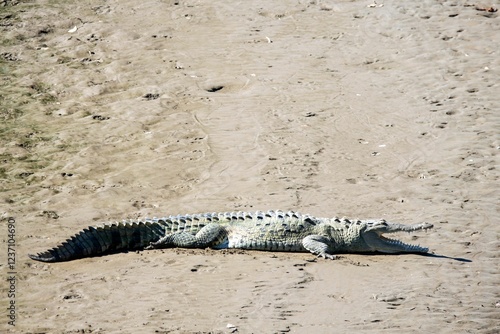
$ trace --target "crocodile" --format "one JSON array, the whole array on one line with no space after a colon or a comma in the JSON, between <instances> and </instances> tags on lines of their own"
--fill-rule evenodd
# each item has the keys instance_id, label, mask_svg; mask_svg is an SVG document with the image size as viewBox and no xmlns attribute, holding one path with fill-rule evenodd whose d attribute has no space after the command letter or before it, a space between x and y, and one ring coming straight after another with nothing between
<instances>
[{"instance_id":1,"label":"crocodile","mask_svg":"<svg viewBox=\"0 0 500 334\"><path fill-rule=\"evenodd\" d=\"M335 253L427 253L429 248L404 243L398 240L386 238L383 234L399 232L411 232L430 229L434 225L427 223L408 225L388 222L384 220L351 220L344 218L320 218L296 212L270 211L258 212L233 212L178 215L159 218L133 220L90 226L53 248L35 255L29 254L30 259L46 262L57 262L127 251L176 247L186 248L239 249L269 251L300 252L310 252L324 258L335 259Z\"/></svg>"}]
</instances>

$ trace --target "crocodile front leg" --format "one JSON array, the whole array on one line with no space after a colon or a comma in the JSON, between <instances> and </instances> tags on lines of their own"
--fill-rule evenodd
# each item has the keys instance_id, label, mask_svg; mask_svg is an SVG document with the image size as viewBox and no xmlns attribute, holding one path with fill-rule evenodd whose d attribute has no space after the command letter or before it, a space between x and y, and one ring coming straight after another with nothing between
<instances>
[{"instance_id":1,"label":"crocodile front leg","mask_svg":"<svg viewBox=\"0 0 500 334\"><path fill-rule=\"evenodd\" d=\"M152 249L172 247L191 248L199 248L214 247L222 243L227 237L227 233L226 229L218 224L210 223L202 228L194 235L191 233L183 231L181 232L177 232L166 235L155 242L149 243L151 244L144 249Z\"/></svg>"},{"instance_id":2,"label":"crocodile front leg","mask_svg":"<svg viewBox=\"0 0 500 334\"><path fill-rule=\"evenodd\" d=\"M326 258L334 260L336 257L335 255L327 253L328 251L328 243L332 241L326 237L319 235L308 235L302 241L303 247L312 253L322 257L326 259Z\"/></svg>"}]
</instances>

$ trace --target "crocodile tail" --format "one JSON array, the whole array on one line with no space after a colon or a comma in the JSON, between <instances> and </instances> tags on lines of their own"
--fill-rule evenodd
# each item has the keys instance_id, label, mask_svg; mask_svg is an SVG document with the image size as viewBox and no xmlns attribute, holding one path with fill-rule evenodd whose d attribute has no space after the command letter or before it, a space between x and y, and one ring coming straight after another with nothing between
<instances>
[{"instance_id":1,"label":"crocodile tail","mask_svg":"<svg viewBox=\"0 0 500 334\"><path fill-rule=\"evenodd\" d=\"M145 247L158 240L165 235L165 226L154 220L148 220L144 221L138 221L108 224L101 226L87 228L53 248L35 255L30 254L29 257L34 260L45 262L54 262L67 261L87 257L98 256L106 254L142 249Z\"/></svg>"}]
</instances>

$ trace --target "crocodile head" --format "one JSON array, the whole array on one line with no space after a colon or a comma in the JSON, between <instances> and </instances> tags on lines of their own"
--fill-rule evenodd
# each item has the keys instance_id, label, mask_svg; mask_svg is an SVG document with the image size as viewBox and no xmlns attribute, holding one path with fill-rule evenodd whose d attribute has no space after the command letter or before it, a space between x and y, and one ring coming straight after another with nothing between
<instances>
[{"instance_id":1,"label":"crocodile head","mask_svg":"<svg viewBox=\"0 0 500 334\"><path fill-rule=\"evenodd\" d=\"M387 222L384 220L377 221L369 221L364 224L363 225L360 231L360 235L365 244L363 248L368 247L365 251L370 252L393 253L428 253L428 248L415 245L408 244L398 240L388 238L383 234L402 232L406 232L410 233L415 231L432 229L433 225L428 223L424 223L412 225L405 225Z\"/></svg>"}]
</instances>

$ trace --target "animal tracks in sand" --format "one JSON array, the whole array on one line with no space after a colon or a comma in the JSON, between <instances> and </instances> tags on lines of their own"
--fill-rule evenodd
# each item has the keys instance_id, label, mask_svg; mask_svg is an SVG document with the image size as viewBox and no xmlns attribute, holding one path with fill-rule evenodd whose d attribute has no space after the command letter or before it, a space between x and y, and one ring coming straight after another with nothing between
<instances>
[{"instance_id":1,"label":"animal tracks in sand","mask_svg":"<svg viewBox=\"0 0 500 334\"><path fill-rule=\"evenodd\" d=\"M0 167L5 215L14 215L19 224L20 307L18 332L99 331L226 332L228 322L241 332L424 332L428 331L495 333L498 320L498 203L499 101L498 13L486 5L448 1L393 1L362 3L357 1L276 3L232 3L108 0L105 4L82 2L7 2L0 15L1 45ZM293 267L306 261L302 258L264 255L150 252L146 255L131 253L55 266L28 263L25 253L40 246L42 235L57 237L101 221L185 212L284 208L325 215L386 218L404 223L427 221L435 224L435 231L420 237L438 256L345 256L346 260Z\"/></svg>"}]
</instances>

